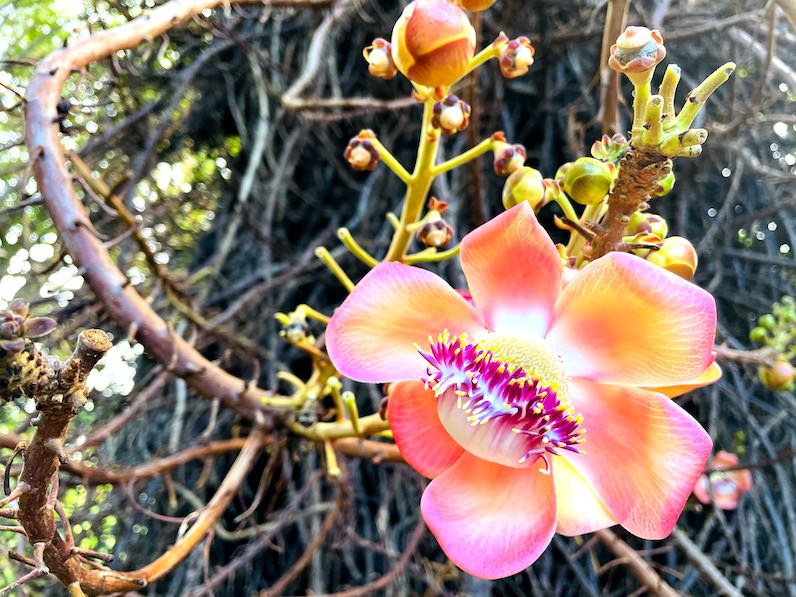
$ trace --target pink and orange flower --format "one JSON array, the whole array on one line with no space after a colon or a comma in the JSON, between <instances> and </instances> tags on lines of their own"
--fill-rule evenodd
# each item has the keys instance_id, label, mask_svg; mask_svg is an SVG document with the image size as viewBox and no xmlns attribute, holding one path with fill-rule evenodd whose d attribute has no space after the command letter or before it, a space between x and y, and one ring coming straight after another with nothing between
<instances>
[{"instance_id":1,"label":"pink and orange flower","mask_svg":"<svg viewBox=\"0 0 796 597\"><path fill-rule=\"evenodd\" d=\"M724 472L720 469L734 467L739 464L739 459L736 454L724 451L718 451L713 458L710 466L715 470L708 475L704 474L700 476L694 489L694 493L698 500L704 504L713 504L718 508L725 510L732 510L737 508L741 496L750 491L752 484L752 475L748 469L733 470Z\"/></svg>"},{"instance_id":2,"label":"pink and orange flower","mask_svg":"<svg viewBox=\"0 0 796 597\"><path fill-rule=\"evenodd\" d=\"M334 315L327 330L327 348L334 365L345 375L361 382L394 382L387 413L397 445L407 463L431 480L421 499L422 516L450 559L468 573L490 580L515 574L533 563L546 548L555 532L575 536L617 524L643 538L660 539L669 535L711 452L711 438L691 416L667 397L715 381L719 374L712 351L716 321L715 300L698 287L633 255L613 252L589 264L563 284L560 254L527 203L521 203L467 235L461 243L461 261L472 301L427 270L395 263L380 264L365 276Z\"/></svg>"}]
</instances>

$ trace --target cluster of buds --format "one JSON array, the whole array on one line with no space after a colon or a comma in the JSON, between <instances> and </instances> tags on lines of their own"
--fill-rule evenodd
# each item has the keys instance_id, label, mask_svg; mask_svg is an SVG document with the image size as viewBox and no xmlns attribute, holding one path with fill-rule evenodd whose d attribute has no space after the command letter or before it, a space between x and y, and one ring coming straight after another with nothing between
<instances>
[{"instance_id":1,"label":"cluster of buds","mask_svg":"<svg viewBox=\"0 0 796 597\"><path fill-rule=\"evenodd\" d=\"M458 6L447 0L414 0L404 10L394 27L391 40L392 57L395 65L402 74L416 83L430 87L446 87L454 83L466 74L475 53L476 41L476 33L466 13Z\"/></svg>"},{"instance_id":2,"label":"cluster of buds","mask_svg":"<svg viewBox=\"0 0 796 597\"><path fill-rule=\"evenodd\" d=\"M506 35L501 33L494 45L500 49L499 60L500 68L503 76L507 78L516 78L525 75L534 62L535 51L529 39L524 36L519 37L509 41Z\"/></svg>"},{"instance_id":3,"label":"cluster of buds","mask_svg":"<svg viewBox=\"0 0 796 597\"><path fill-rule=\"evenodd\" d=\"M752 484L752 475L748 469L733 470L725 472L721 470L739 465L739 459L736 454L724 451L718 451L714 456L711 463L712 473L700 475L694 490L694 494L700 502L707 505L712 503L715 507L725 510L732 510L737 508L741 496L750 491Z\"/></svg>"},{"instance_id":4,"label":"cluster of buds","mask_svg":"<svg viewBox=\"0 0 796 597\"><path fill-rule=\"evenodd\" d=\"M428 203L428 212L421 223L416 235L419 242L426 247L431 248L442 249L446 247L452 238L453 234L453 228L443 219L442 215L448 207L448 203L431 196Z\"/></svg>"},{"instance_id":5,"label":"cluster of buds","mask_svg":"<svg viewBox=\"0 0 796 597\"><path fill-rule=\"evenodd\" d=\"M562 165L557 172L555 178L561 185L565 193L576 202L582 205L595 205L601 202L609 192L615 178L617 170L615 165L611 161L607 163L591 157L581 157L573 162Z\"/></svg>"},{"instance_id":6,"label":"cluster of buds","mask_svg":"<svg viewBox=\"0 0 796 597\"><path fill-rule=\"evenodd\" d=\"M653 149L665 157L694 157L700 155L702 146L707 138L707 130L690 128L698 112L712 93L727 80L735 68L735 63L726 63L711 74L696 88L688 94L683 109L676 115L674 104L676 89L680 79L680 69L675 65L668 65L657 95L651 95L650 84L656 67L667 54L659 31L630 26L624 31L611 48L609 62L611 68L626 75L634 86L633 119L631 142L633 147Z\"/></svg>"},{"instance_id":7,"label":"cluster of buds","mask_svg":"<svg viewBox=\"0 0 796 597\"><path fill-rule=\"evenodd\" d=\"M56 327L56 321L47 317L30 317L29 306L24 300L16 299L10 303L7 309L0 310L0 352L18 353L24 350L27 339L39 338L50 334Z\"/></svg>"},{"instance_id":8,"label":"cluster of buds","mask_svg":"<svg viewBox=\"0 0 796 597\"><path fill-rule=\"evenodd\" d=\"M13 300L7 309L0 310L0 400L9 401L25 396L33 397L38 388L47 383L50 375L49 362L45 355L38 351L30 340L48 335L55 329L56 323L53 319L45 317L30 317L28 304L21 300Z\"/></svg>"},{"instance_id":9,"label":"cluster of buds","mask_svg":"<svg viewBox=\"0 0 796 597\"><path fill-rule=\"evenodd\" d=\"M617 163L627 151L628 145L628 141L624 135L618 133L612 136L603 135L601 139L595 141L591 147L591 155L596 159L605 162Z\"/></svg>"},{"instance_id":10,"label":"cluster of buds","mask_svg":"<svg viewBox=\"0 0 796 597\"><path fill-rule=\"evenodd\" d=\"M785 391L793 389L796 378L796 370L792 364L792 360L796 357L796 301L791 296L786 296L773 305L772 312L763 315L758 319L757 326L750 331L750 339L754 342L773 350L775 355L773 365L760 367L758 371L758 376L765 387L777 391Z\"/></svg>"},{"instance_id":11,"label":"cluster of buds","mask_svg":"<svg viewBox=\"0 0 796 597\"><path fill-rule=\"evenodd\" d=\"M546 203L546 182L540 172L532 167L522 166L516 170L507 178L503 188L502 201L505 209L509 209L523 202L528 202L537 213Z\"/></svg>"},{"instance_id":12,"label":"cluster of buds","mask_svg":"<svg viewBox=\"0 0 796 597\"><path fill-rule=\"evenodd\" d=\"M364 170L373 171L377 167L380 160L380 154L373 142L376 138L375 133L369 129L363 129L354 137L349 142L344 152L344 157L354 170Z\"/></svg>"},{"instance_id":13,"label":"cluster of buds","mask_svg":"<svg viewBox=\"0 0 796 597\"><path fill-rule=\"evenodd\" d=\"M517 144L508 144L504 133L499 132L492 135L494 160L493 165L495 173L500 176L506 176L514 172L523 166L527 157L527 153L523 145Z\"/></svg>"},{"instance_id":14,"label":"cluster of buds","mask_svg":"<svg viewBox=\"0 0 796 597\"><path fill-rule=\"evenodd\" d=\"M454 95L450 95L443 100L434 104L433 109L432 122L432 126L441 130L444 135L449 136L453 135L467 128L471 112L471 106Z\"/></svg>"},{"instance_id":15,"label":"cluster of buds","mask_svg":"<svg viewBox=\"0 0 796 597\"><path fill-rule=\"evenodd\" d=\"M393 79L397 74L398 70L394 62L392 55L391 44L386 40L382 38L375 38L371 45L363 49L363 55L368 64L368 70L372 76L385 79Z\"/></svg>"}]
</instances>

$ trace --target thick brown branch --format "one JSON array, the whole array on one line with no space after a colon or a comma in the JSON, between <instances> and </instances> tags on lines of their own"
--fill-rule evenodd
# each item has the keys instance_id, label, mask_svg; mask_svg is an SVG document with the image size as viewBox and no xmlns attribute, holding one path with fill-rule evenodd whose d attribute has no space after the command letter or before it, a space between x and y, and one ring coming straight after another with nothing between
<instances>
[{"instance_id":1,"label":"thick brown branch","mask_svg":"<svg viewBox=\"0 0 796 597\"><path fill-rule=\"evenodd\" d=\"M590 258L595 259L621 247L625 228L630 218L649 198L657 182L669 174L672 165L669 159L655 151L640 149L629 149L621 161L617 179L609 195L607 213L595 231L596 235L591 242Z\"/></svg>"}]
</instances>

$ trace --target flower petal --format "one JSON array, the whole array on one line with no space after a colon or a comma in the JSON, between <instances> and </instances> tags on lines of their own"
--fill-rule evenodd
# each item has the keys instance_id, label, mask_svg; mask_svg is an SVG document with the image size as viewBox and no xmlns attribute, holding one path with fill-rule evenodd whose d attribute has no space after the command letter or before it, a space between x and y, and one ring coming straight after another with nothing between
<instances>
[{"instance_id":1,"label":"flower petal","mask_svg":"<svg viewBox=\"0 0 796 597\"><path fill-rule=\"evenodd\" d=\"M428 346L427 335L436 335L446 328L453 334L465 332L474 333L484 328L474 308L443 280L429 271L396 263L384 263L378 265L361 280L335 313L327 327L326 342L328 353L335 367L346 376L361 382L381 382L420 378L424 374L427 362L417 353L414 343Z\"/></svg>"},{"instance_id":2,"label":"flower petal","mask_svg":"<svg viewBox=\"0 0 796 597\"><path fill-rule=\"evenodd\" d=\"M674 402L665 396L642 389L604 385L574 378L570 383L570 400L574 409L582 414L586 442L582 444L585 454L564 455L568 461L588 482L617 521L629 531L642 538L659 539L668 536L674 526L710 455L712 443L707 433L693 418Z\"/></svg>"},{"instance_id":3,"label":"flower petal","mask_svg":"<svg viewBox=\"0 0 796 597\"><path fill-rule=\"evenodd\" d=\"M588 265L564 289L556 305L554 323L546 340L562 355L569 375L605 382L641 386L672 385L687 382L703 373L713 360L713 345L716 323L715 301L709 293L682 279L633 255L622 253L610 253Z\"/></svg>"},{"instance_id":4,"label":"flower petal","mask_svg":"<svg viewBox=\"0 0 796 597\"><path fill-rule=\"evenodd\" d=\"M530 206L525 201L486 223L464 237L461 243L461 262L474 302L491 330L505 330L514 333L529 332L543 337L550 323L554 304L560 288L562 267L560 257L551 239L538 222Z\"/></svg>"},{"instance_id":5,"label":"flower petal","mask_svg":"<svg viewBox=\"0 0 796 597\"><path fill-rule=\"evenodd\" d=\"M388 417L395 441L403 457L413 468L426 477L433 478L453 465L464 450L447 432L440 421L437 411L437 400L432 390L426 389L422 382L405 381L397 383L391 392L388 403Z\"/></svg>"},{"instance_id":6,"label":"flower petal","mask_svg":"<svg viewBox=\"0 0 796 597\"><path fill-rule=\"evenodd\" d=\"M555 492L551 476L534 469L511 468L485 461L465 452L452 468L448 469L431 482L422 496L421 509L424 519L451 561L468 573L484 579L497 579L520 572L532 564L547 547L555 530L556 520Z\"/></svg>"},{"instance_id":7,"label":"flower petal","mask_svg":"<svg viewBox=\"0 0 796 597\"><path fill-rule=\"evenodd\" d=\"M554 458L552 463L557 506L557 522L556 533L568 536L574 536L592 532L615 525L617 522L583 476L563 458Z\"/></svg>"},{"instance_id":8,"label":"flower petal","mask_svg":"<svg viewBox=\"0 0 796 597\"><path fill-rule=\"evenodd\" d=\"M671 398L674 398L690 392L694 390L714 383L720 379L722 375L722 371L719 365L714 361L700 376L686 383L668 386L664 386L653 388L648 388L650 391L659 392Z\"/></svg>"}]
</instances>

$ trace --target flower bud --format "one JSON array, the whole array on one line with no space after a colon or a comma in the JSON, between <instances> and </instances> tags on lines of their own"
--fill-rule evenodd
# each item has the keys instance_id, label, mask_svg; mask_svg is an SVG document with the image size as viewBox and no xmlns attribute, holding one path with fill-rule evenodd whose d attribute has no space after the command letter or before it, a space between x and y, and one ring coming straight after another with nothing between
<instances>
[{"instance_id":1,"label":"flower bud","mask_svg":"<svg viewBox=\"0 0 796 597\"><path fill-rule=\"evenodd\" d=\"M677 236L673 236L664 240L659 251L652 251L647 258L648 261L673 273L687 280L691 280L697 268L698 260L696 251L692 244L685 238Z\"/></svg>"},{"instance_id":2,"label":"flower bud","mask_svg":"<svg viewBox=\"0 0 796 597\"><path fill-rule=\"evenodd\" d=\"M628 26L617 39L615 44L611 46L610 51L609 65L612 69L630 76L635 73L647 73L663 60L666 55L666 51L661 34L658 30L650 30L645 27Z\"/></svg>"},{"instance_id":3,"label":"flower bud","mask_svg":"<svg viewBox=\"0 0 796 597\"><path fill-rule=\"evenodd\" d=\"M434 104L432 118L432 126L440 129L446 136L450 136L467 128L471 111L471 106L454 95L450 95L442 101Z\"/></svg>"},{"instance_id":4,"label":"flower bud","mask_svg":"<svg viewBox=\"0 0 796 597\"><path fill-rule=\"evenodd\" d=\"M485 10L489 8L494 4L496 0L453 0L456 4L462 7L463 9L474 12L477 12Z\"/></svg>"},{"instance_id":5,"label":"flower bud","mask_svg":"<svg viewBox=\"0 0 796 597\"><path fill-rule=\"evenodd\" d=\"M363 55L368 63L368 69L371 75L379 78L388 79L394 78L397 74L397 68L392 58L391 45L388 41L382 38L375 38L370 46L364 48Z\"/></svg>"},{"instance_id":6,"label":"flower bud","mask_svg":"<svg viewBox=\"0 0 796 597\"><path fill-rule=\"evenodd\" d=\"M524 146L517 144L512 145L507 143L503 133L496 133L492 136L495 141L493 150L494 154L494 160L493 165L495 173L501 176L506 176L512 173L524 165L527 154Z\"/></svg>"},{"instance_id":7,"label":"flower bud","mask_svg":"<svg viewBox=\"0 0 796 597\"><path fill-rule=\"evenodd\" d=\"M665 239L668 232L668 225L665 219L659 215L643 212L635 212L631 217L626 229L627 235L635 235L639 234L652 235L661 240Z\"/></svg>"},{"instance_id":8,"label":"flower bud","mask_svg":"<svg viewBox=\"0 0 796 597\"><path fill-rule=\"evenodd\" d=\"M446 210L448 206L447 202L439 200L435 197L430 197L428 204L429 211L424 219L425 221L418 231L416 236L419 242L425 246L439 249L445 247L450 241L453 235L453 228L442 218L442 214Z\"/></svg>"},{"instance_id":9,"label":"flower bud","mask_svg":"<svg viewBox=\"0 0 796 597\"><path fill-rule=\"evenodd\" d=\"M393 60L399 71L414 82L431 87L449 86L464 75L475 52L476 34L465 12L459 7L447 0L414 0L404 10L393 30L391 42Z\"/></svg>"},{"instance_id":10,"label":"flower bud","mask_svg":"<svg viewBox=\"0 0 796 597\"><path fill-rule=\"evenodd\" d=\"M509 78L515 78L526 74L533 63L535 51L528 38L523 36L507 42L502 46L499 60L501 71L504 77Z\"/></svg>"},{"instance_id":11,"label":"flower bud","mask_svg":"<svg viewBox=\"0 0 796 597\"><path fill-rule=\"evenodd\" d=\"M354 170L365 170L374 171L380 160L380 154L371 141L376 137L374 132L369 129L363 129L354 137L349 142L344 153L344 157Z\"/></svg>"},{"instance_id":12,"label":"flower bud","mask_svg":"<svg viewBox=\"0 0 796 597\"><path fill-rule=\"evenodd\" d=\"M536 212L544 205L545 191L545 184L541 173L537 170L531 167L523 166L514 171L507 179L503 187L502 200L505 209L510 209L526 200Z\"/></svg>"},{"instance_id":13,"label":"flower bud","mask_svg":"<svg viewBox=\"0 0 796 597\"><path fill-rule=\"evenodd\" d=\"M777 323L776 319L773 315L769 313L762 316L758 319L758 324L764 328L769 330L773 330L777 327Z\"/></svg>"},{"instance_id":14,"label":"flower bud","mask_svg":"<svg viewBox=\"0 0 796 597\"><path fill-rule=\"evenodd\" d=\"M614 177L614 171L613 164L607 164L591 157L581 157L571 164L565 173L563 183L564 191L574 200L583 205L594 205L602 201L609 191Z\"/></svg>"},{"instance_id":15,"label":"flower bud","mask_svg":"<svg viewBox=\"0 0 796 597\"><path fill-rule=\"evenodd\" d=\"M656 197L655 198L664 196L670 193L675 183L675 177L674 172L670 170L669 174L664 178L658 181L656 190L652 193L652 197Z\"/></svg>"},{"instance_id":16,"label":"flower bud","mask_svg":"<svg viewBox=\"0 0 796 597\"><path fill-rule=\"evenodd\" d=\"M598 160L606 162L617 162L623 156L627 149L628 145L627 139L622 135L617 133L611 137L607 135L603 135L601 139L594 142L591 148L591 155Z\"/></svg>"},{"instance_id":17,"label":"flower bud","mask_svg":"<svg viewBox=\"0 0 796 597\"><path fill-rule=\"evenodd\" d=\"M757 326L750 331L749 337L751 341L756 343L763 344L767 343L768 337L767 330L761 326Z\"/></svg>"},{"instance_id":18,"label":"flower bud","mask_svg":"<svg viewBox=\"0 0 796 597\"><path fill-rule=\"evenodd\" d=\"M758 371L758 375L761 382L764 386L772 390L777 391L789 390L793 385L796 375L796 371L792 365L787 360L779 360L771 367L760 367Z\"/></svg>"}]
</instances>

